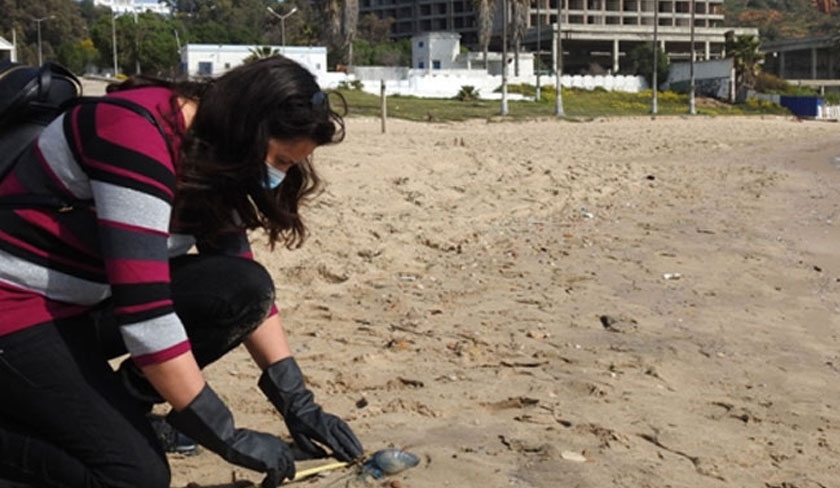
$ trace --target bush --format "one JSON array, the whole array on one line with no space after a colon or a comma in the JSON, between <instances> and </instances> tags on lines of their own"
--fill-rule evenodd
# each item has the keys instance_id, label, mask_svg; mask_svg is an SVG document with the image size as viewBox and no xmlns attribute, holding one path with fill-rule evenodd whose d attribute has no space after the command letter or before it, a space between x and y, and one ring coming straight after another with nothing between
<instances>
[{"instance_id":1,"label":"bush","mask_svg":"<svg viewBox=\"0 0 840 488\"><path fill-rule=\"evenodd\" d=\"M750 108L757 109L765 109L774 108L779 105L773 102L768 100L763 100L754 98L750 98L746 100L745 105Z\"/></svg>"},{"instance_id":2,"label":"bush","mask_svg":"<svg viewBox=\"0 0 840 488\"><path fill-rule=\"evenodd\" d=\"M623 62L622 72L626 72L643 76L648 84L652 86L652 81L654 68L653 63L653 50L652 46L646 43L637 46L630 51ZM664 83L668 78L669 73L670 61L667 55L661 48L657 48L657 65L656 69L658 85Z\"/></svg>"},{"instance_id":3,"label":"bush","mask_svg":"<svg viewBox=\"0 0 840 488\"><path fill-rule=\"evenodd\" d=\"M363 87L363 83L359 80L354 80L350 81L343 81L339 83L339 88L347 90L356 90L361 91Z\"/></svg>"},{"instance_id":4,"label":"bush","mask_svg":"<svg viewBox=\"0 0 840 488\"><path fill-rule=\"evenodd\" d=\"M658 91L657 96L658 100L664 102L677 103L685 101L687 99L687 95L681 94L677 92L669 90L664 91Z\"/></svg>"},{"instance_id":5,"label":"bush","mask_svg":"<svg viewBox=\"0 0 840 488\"><path fill-rule=\"evenodd\" d=\"M459 91L455 97L455 99L462 101L473 101L479 99L479 90L472 86L466 85L461 87Z\"/></svg>"},{"instance_id":6,"label":"bush","mask_svg":"<svg viewBox=\"0 0 840 488\"><path fill-rule=\"evenodd\" d=\"M760 72L757 77L755 88L757 92L762 93L777 93L775 94L787 93L791 91L793 87L786 81L772 74L764 72Z\"/></svg>"}]
</instances>

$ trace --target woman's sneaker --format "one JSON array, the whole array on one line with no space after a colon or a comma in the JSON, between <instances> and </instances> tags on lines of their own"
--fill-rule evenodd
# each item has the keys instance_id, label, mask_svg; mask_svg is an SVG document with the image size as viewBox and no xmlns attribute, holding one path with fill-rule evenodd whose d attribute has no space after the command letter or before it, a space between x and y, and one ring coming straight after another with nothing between
<instances>
[{"instance_id":1,"label":"woman's sneaker","mask_svg":"<svg viewBox=\"0 0 840 488\"><path fill-rule=\"evenodd\" d=\"M198 453L198 446L195 441L178 431L168 423L163 416L155 414L148 414L149 421L159 440L165 452L192 455Z\"/></svg>"}]
</instances>

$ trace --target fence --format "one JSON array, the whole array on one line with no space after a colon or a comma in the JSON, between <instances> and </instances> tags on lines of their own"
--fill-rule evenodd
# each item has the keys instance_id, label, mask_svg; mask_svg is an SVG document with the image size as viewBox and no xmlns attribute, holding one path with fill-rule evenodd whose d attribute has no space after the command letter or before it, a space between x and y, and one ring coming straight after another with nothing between
<instances>
[{"instance_id":1,"label":"fence","mask_svg":"<svg viewBox=\"0 0 840 488\"><path fill-rule=\"evenodd\" d=\"M360 81L365 92L373 94L380 94L382 79L385 83L386 95L398 95L428 98L451 98L456 96L463 86L471 86L478 90L480 99L499 99L501 94L495 92L502 86L502 77L498 75L490 75L483 71L462 69L433 71L419 70L385 70L374 67L369 68L355 67L353 74L347 76L343 81ZM645 79L640 76L610 75L563 75L560 84L565 88L576 88L590 90L601 88L606 90L636 93L648 88ZM509 76L507 81L509 85L518 84L529 84L535 87L537 79L535 75L515 77ZM555 76L540 76L540 83L542 87L555 85ZM508 94L511 99L522 98L516 94ZM335 78L330 81L338 83Z\"/></svg>"},{"instance_id":2,"label":"fence","mask_svg":"<svg viewBox=\"0 0 840 488\"><path fill-rule=\"evenodd\" d=\"M825 120L840 120L840 105L823 105L821 113L819 118Z\"/></svg>"},{"instance_id":3,"label":"fence","mask_svg":"<svg viewBox=\"0 0 840 488\"><path fill-rule=\"evenodd\" d=\"M809 96L787 96L775 94L766 94L749 92L747 97L772 102L784 106L790 110L795 115L802 117L812 118L816 120L840 120L840 105L827 105L821 97Z\"/></svg>"}]
</instances>

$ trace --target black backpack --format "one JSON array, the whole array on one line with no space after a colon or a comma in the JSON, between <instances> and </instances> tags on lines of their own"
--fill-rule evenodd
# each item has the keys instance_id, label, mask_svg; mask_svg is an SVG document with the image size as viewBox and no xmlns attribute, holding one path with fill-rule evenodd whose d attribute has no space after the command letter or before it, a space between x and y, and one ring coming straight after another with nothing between
<instances>
[{"instance_id":1,"label":"black backpack","mask_svg":"<svg viewBox=\"0 0 840 488\"><path fill-rule=\"evenodd\" d=\"M69 108L79 104L96 103L106 103L121 106L142 116L155 126L169 145L168 138L163 128L147 109L133 102L119 98L82 96L82 86L79 80L71 71L56 63L48 62L39 67L34 67L3 60L0 64L0 181L4 178L19 161L23 165L27 159L22 157L28 148L47 125ZM58 196L29 194L31 195L0 196L0 208L55 207L67 211L78 203Z\"/></svg>"}]
</instances>

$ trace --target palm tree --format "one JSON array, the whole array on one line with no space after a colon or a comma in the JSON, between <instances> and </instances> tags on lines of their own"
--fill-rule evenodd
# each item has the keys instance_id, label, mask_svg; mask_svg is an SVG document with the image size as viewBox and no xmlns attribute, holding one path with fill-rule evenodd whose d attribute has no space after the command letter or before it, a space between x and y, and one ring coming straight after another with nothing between
<instances>
[{"instance_id":1,"label":"palm tree","mask_svg":"<svg viewBox=\"0 0 840 488\"><path fill-rule=\"evenodd\" d=\"M531 0L512 0L513 13L511 19L511 29L515 47L514 50L514 75L519 77L519 55L521 48L521 42L525 35L527 28L527 20L529 15Z\"/></svg>"},{"instance_id":2,"label":"palm tree","mask_svg":"<svg viewBox=\"0 0 840 488\"><path fill-rule=\"evenodd\" d=\"M732 57L735 71L735 85L738 92L741 90L754 87L756 82L761 62L764 56L759 50L760 45L760 41L756 36L750 35L738 35L740 36L727 35L725 42L725 49L727 57Z\"/></svg>"},{"instance_id":3,"label":"palm tree","mask_svg":"<svg viewBox=\"0 0 840 488\"><path fill-rule=\"evenodd\" d=\"M343 60L345 64L352 65L353 59L352 44L357 32L359 13L359 0L317 0L318 9L323 13L325 41L340 51L346 53Z\"/></svg>"},{"instance_id":4,"label":"palm tree","mask_svg":"<svg viewBox=\"0 0 840 488\"><path fill-rule=\"evenodd\" d=\"M483 53L484 66L486 71L488 64L488 49L492 34L495 0L472 0L473 8L477 13L478 35L478 42L482 49Z\"/></svg>"},{"instance_id":5,"label":"palm tree","mask_svg":"<svg viewBox=\"0 0 840 488\"><path fill-rule=\"evenodd\" d=\"M278 49L267 46L258 46L249 49L250 55L242 61L245 63L249 63L261 59L276 56L281 54Z\"/></svg>"}]
</instances>

